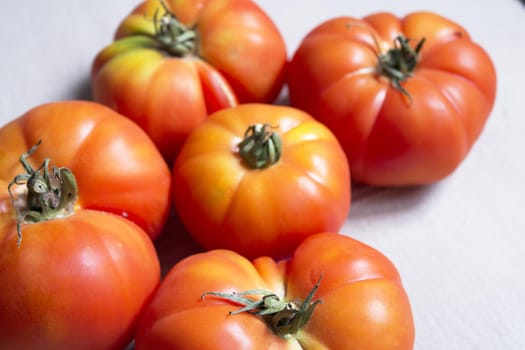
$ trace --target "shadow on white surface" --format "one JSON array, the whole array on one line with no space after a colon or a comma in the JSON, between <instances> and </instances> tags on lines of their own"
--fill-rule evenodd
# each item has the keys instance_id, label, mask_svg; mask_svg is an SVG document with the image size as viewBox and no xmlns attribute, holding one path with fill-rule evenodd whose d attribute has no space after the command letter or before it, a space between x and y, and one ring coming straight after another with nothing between
<instances>
[{"instance_id":1,"label":"shadow on white surface","mask_svg":"<svg viewBox=\"0 0 525 350\"><path fill-rule=\"evenodd\" d=\"M375 187L358 184L353 184L352 191L352 205L349 217L352 218L368 219L379 216L392 216L398 213L415 210L426 202L439 185L439 183L430 185L399 187Z\"/></svg>"},{"instance_id":2,"label":"shadow on white surface","mask_svg":"<svg viewBox=\"0 0 525 350\"><path fill-rule=\"evenodd\" d=\"M82 77L77 81L76 81L72 87L71 92L71 98L74 99L83 100L87 100L92 101L91 80L90 76L86 75L87 76Z\"/></svg>"}]
</instances>

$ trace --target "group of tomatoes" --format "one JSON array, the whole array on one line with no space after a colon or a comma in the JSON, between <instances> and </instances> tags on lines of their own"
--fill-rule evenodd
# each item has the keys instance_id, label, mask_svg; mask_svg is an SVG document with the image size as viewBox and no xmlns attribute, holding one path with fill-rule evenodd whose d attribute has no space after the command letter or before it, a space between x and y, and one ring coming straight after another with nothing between
<instances>
[{"instance_id":1,"label":"group of tomatoes","mask_svg":"<svg viewBox=\"0 0 525 350\"><path fill-rule=\"evenodd\" d=\"M430 12L411 13L402 18L383 12L363 18L340 17L327 20L308 33L290 59L281 33L269 17L251 0L148 0L138 5L118 26L114 42L97 53L92 66L93 101L63 101L37 106L0 128L0 349L123 349L134 339L135 349L413 349L414 323L409 301L395 266L379 251L339 233L351 208L351 180L373 186L425 185L444 178L460 164L480 134L494 104L497 78L492 60L460 25ZM161 280L159 259L153 243L163 230L172 209L189 233L205 250L180 260ZM290 106L272 104L286 83Z\"/></svg>"}]
</instances>

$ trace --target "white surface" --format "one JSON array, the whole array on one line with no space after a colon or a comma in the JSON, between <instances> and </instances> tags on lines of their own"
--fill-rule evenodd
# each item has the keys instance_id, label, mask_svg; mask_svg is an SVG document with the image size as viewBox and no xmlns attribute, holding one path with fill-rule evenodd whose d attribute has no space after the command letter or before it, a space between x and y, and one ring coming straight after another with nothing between
<instances>
[{"instance_id":1,"label":"white surface","mask_svg":"<svg viewBox=\"0 0 525 350\"><path fill-rule=\"evenodd\" d=\"M376 11L388 10L400 16L415 10L433 10L464 25L474 39L486 49L494 60L498 74L498 95L495 107L483 133L467 158L454 174L435 185L421 188L393 189L354 188L352 209L343 231L381 250L395 263L401 274L412 304L416 325L416 350L461 349L525 349L525 187L522 183L525 179L525 111L523 83L525 79L525 7L517 0L410 1L292 0L257 0L282 30L291 54L307 31L325 19L340 15L363 16ZM38 104L64 99L89 98L89 68L94 55L111 40L116 25L138 2L129 0L90 0L74 1L52 0L5 1L0 12L0 121L2 125Z\"/></svg>"}]
</instances>

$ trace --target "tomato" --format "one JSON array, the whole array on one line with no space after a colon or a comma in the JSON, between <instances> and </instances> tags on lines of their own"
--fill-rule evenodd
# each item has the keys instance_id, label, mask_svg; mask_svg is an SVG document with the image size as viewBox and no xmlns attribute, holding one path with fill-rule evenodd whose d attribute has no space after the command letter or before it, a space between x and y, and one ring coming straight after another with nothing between
<instances>
[{"instance_id":1,"label":"tomato","mask_svg":"<svg viewBox=\"0 0 525 350\"><path fill-rule=\"evenodd\" d=\"M170 174L167 165L153 143L139 127L110 109L94 103L66 101L38 106L0 129L0 281L0 349L122 349L132 340L141 312L158 285L160 278L159 261L150 236L158 235L169 207Z\"/></svg>"},{"instance_id":2,"label":"tomato","mask_svg":"<svg viewBox=\"0 0 525 350\"><path fill-rule=\"evenodd\" d=\"M239 102L272 102L280 91L284 82L284 69L287 58L286 46L279 30L271 20L256 4L249 0L170 0L164 1L148 0L136 7L117 29L114 42L100 51L93 62L92 75L93 98L113 108L132 119L144 128L167 159L172 162L187 134L209 114L220 109L234 106Z\"/></svg>"},{"instance_id":3,"label":"tomato","mask_svg":"<svg viewBox=\"0 0 525 350\"><path fill-rule=\"evenodd\" d=\"M386 186L427 184L440 180L452 173L464 159L479 136L493 107L496 93L496 70L487 52L472 40L468 32L461 26L448 19L429 12L416 12L400 18L388 13L376 13L361 19L346 17L333 18L323 22L306 35L294 54L289 67L289 91L291 104L308 112L325 124L336 134L347 154L352 170L352 179L363 183Z\"/></svg>"},{"instance_id":4,"label":"tomato","mask_svg":"<svg viewBox=\"0 0 525 350\"><path fill-rule=\"evenodd\" d=\"M306 236L325 230L339 230L344 223L350 208L350 172L344 152L334 135L323 125L304 112L288 106L260 104L245 104L229 109L224 109L213 114L190 134L179 155L173 168L174 204L180 220L195 240L206 249L227 248L249 257L265 255L276 257L288 256Z\"/></svg>"},{"instance_id":5,"label":"tomato","mask_svg":"<svg viewBox=\"0 0 525 350\"><path fill-rule=\"evenodd\" d=\"M114 213L132 220L146 231L151 238L156 238L160 233L167 219L171 204L171 178L170 169L150 139L142 130L129 120L110 109L97 103L84 101L66 101L45 104L34 108L0 129L0 191L2 198L1 208L7 211L11 200L6 200L8 183L23 170L18 158L38 141L42 141L39 149L28 159L36 169L46 158L50 158L53 164L70 169L76 178L79 193L76 205L77 209L90 209ZM1 219L11 221L11 215Z\"/></svg>"},{"instance_id":6,"label":"tomato","mask_svg":"<svg viewBox=\"0 0 525 350\"><path fill-rule=\"evenodd\" d=\"M215 250L193 255L177 263L166 276L143 315L136 335L136 349L199 349L203 350L222 349L329 349L406 350L414 348L414 324L409 300L395 266L380 252L349 237L333 233L320 233L308 237L297 249L291 259L277 262L268 257L257 258L251 262L241 255L228 250Z\"/></svg>"}]
</instances>

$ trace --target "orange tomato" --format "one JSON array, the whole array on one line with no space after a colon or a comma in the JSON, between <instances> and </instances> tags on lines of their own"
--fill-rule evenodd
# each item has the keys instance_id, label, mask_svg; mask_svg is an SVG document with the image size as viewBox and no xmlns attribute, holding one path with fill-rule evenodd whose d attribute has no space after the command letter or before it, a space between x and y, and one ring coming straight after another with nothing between
<instances>
[{"instance_id":1,"label":"orange tomato","mask_svg":"<svg viewBox=\"0 0 525 350\"><path fill-rule=\"evenodd\" d=\"M35 169L43 163L45 158L50 158L52 165L69 168L77 179L79 195L75 206L79 209L91 209L99 211L110 212L129 219L145 230L152 239L157 237L165 224L171 205L171 178L170 169L148 136L132 122L110 109L97 103L82 101L67 101L46 104L36 107L4 126L0 130L0 193L2 193L2 208L10 208L6 188L16 175L23 171L18 158L39 140L43 141L38 150L28 158ZM5 216L5 220L12 221L12 216Z\"/></svg>"},{"instance_id":2,"label":"orange tomato","mask_svg":"<svg viewBox=\"0 0 525 350\"><path fill-rule=\"evenodd\" d=\"M388 13L378 13L359 19L348 17L333 18L322 23L305 36L294 55L289 67L289 89L291 104L308 112L325 124L336 134L348 157L354 180L373 185L414 185L435 182L450 174L464 159L481 132L494 104L496 92L496 74L494 65L485 50L473 41L465 29L447 18L428 12L416 12L400 18Z\"/></svg>"},{"instance_id":3,"label":"orange tomato","mask_svg":"<svg viewBox=\"0 0 525 350\"><path fill-rule=\"evenodd\" d=\"M177 159L173 169L174 204L179 217L189 232L205 249L226 248L250 257L265 255L276 257L288 256L306 236L325 230L339 230L346 220L350 207L350 173L344 152L333 134L323 125L304 112L291 107L260 104L245 104L229 109L224 109L213 114L190 134Z\"/></svg>"},{"instance_id":4,"label":"orange tomato","mask_svg":"<svg viewBox=\"0 0 525 350\"><path fill-rule=\"evenodd\" d=\"M229 349L261 350L274 349L320 349L341 350L356 349L379 350L412 350L414 343L414 323L409 301L395 266L380 252L349 237L333 233L321 233L308 237L296 250L290 260L275 261L267 257L260 257L251 262L240 255L228 250L216 250L193 255L177 263L165 278L145 311L137 332L136 350L161 349L198 349L202 350Z\"/></svg>"},{"instance_id":5,"label":"orange tomato","mask_svg":"<svg viewBox=\"0 0 525 350\"><path fill-rule=\"evenodd\" d=\"M166 163L148 136L129 120L106 107L91 102L67 101L38 106L0 129L0 278L2 285L0 294L0 349L122 349L131 341L142 310L160 281L160 266L151 238L156 237L164 225L170 205L170 173Z\"/></svg>"},{"instance_id":6,"label":"orange tomato","mask_svg":"<svg viewBox=\"0 0 525 350\"><path fill-rule=\"evenodd\" d=\"M278 29L268 16L251 0L194 0L190 1L174 0L161 1L148 0L136 7L118 27L114 42L100 51L93 62L92 75L93 98L113 108L137 122L150 136L168 161L173 161L187 134L209 114L220 109L234 106L239 102L273 102L284 83L284 69L287 57L285 43Z\"/></svg>"}]
</instances>

